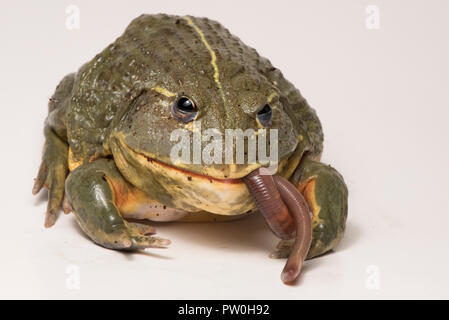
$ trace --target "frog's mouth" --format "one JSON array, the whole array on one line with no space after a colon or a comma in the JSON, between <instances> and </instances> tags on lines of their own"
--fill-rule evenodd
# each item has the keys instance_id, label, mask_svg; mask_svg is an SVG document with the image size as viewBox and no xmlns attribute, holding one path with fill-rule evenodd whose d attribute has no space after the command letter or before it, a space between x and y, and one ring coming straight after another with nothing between
<instances>
[{"instance_id":1,"label":"frog's mouth","mask_svg":"<svg viewBox=\"0 0 449 320\"><path fill-rule=\"evenodd\" d=\"M121 139L115 139L112 146L115 150L114 157L117 164L125 172L131 167L139 165L163 180L164 187L167 192L177 192L175 184L184 186L182 195L185 199L188 188L192 186L190 196L197 196L201 190L207 194L196 203L196 207L211 212L228 215L236 214L243 208L247 209L253 206L245 195L251 195L257 207L262 214L275 235L283 239L290 239L296 237L292 252L286 264L281 277L284 282L288 283L293 281L298 277L303 262L307 256L312 237L312 228L310 211L303 197L295 186L281 176L265 174L261 170L260 166L236 177L224 179L209 175L190 171L158 160L144 152L135 150L128 145ZM218 196L220 205L210 197ZM236 211L232 212L238 205L242 206ZM133 162L131 166L127 163Z\"/></svg>"},{"instance_id":2,"label":"frog's mouth","mask_svg":"<svg viewBox=\"0 0 449 320\"><path fill-rule=\"evenodd\" d=\"M233 184L238 183L243 183L242 178L217 178L207 175L197 173L190 171L159 161L144 154L131 149L136 156L142 157L150 164L155 166L162 167L167 169L176 171L185 175L188 177L194 178L207 179L212 182L225 183Z\"/></svg>"},{"instance_id":3,"label":"frog's mouth","mask_svg":"<svg viewBox=\"0 0 449 320\"><path fill-rule=\"evenodd\" d=\"M187 176L187 179L195 180L200 179L206 179L215 184L245 184L253 199L257 207L264 217L273 233L277 236L283 239L290 239L296 237L292 252L287 262L281 275L282 280L286 283L291 283L298 277L304 260L306 259L312 238L312 217L308 207L303 197L299 192L297 188L286 179L278 175L271 175L263 174L260 168L254 170L245 176L240 178L226 179L221 179L188 171L159 161L144 154L131 149L135 156L145 160L151 167L160 167L180 173Z\"/></svg>"},{"instance_id":4,"label":"frog's mouth","mask_svg":"<svg viewBox=\"0 0 449 320\"><path fill-rule=\"evenodd\" d=\"M262 166L260 163L240 164L214 165L209 165L211 166L201 164L197 165L179 162L180 163L173 163L169 157L153 154L147 151L141 150L130 145L126 141L126 137L120 133L115 133L113 138L114 142L119 148L122 154L130 154L130 157L138 160L140 164L145 164L146 167L154 167L166 171L171 171L185 175L187 177L195 177L201 179L209 180L220 183L232 184L243 183L242 178Z\"/></svg>"},{"instance_id":5,"label":"frog's mouth","mask_svg":"<svg viewBox=\"0 0 449 320\"><path fill-rule=\"evenodd\" d=\"M244 175L240 176L222 179L221 177L191 171L155 158L145 152L138 151L115 137L111 141L110 146L116 165L124 177L135 186L146 193L154 200L173 208L181 209L190 212L205 211L222 215L237 215L245 213L254 208L254 203L245 184L242 179Z\"/></svg>"}]
</instances>

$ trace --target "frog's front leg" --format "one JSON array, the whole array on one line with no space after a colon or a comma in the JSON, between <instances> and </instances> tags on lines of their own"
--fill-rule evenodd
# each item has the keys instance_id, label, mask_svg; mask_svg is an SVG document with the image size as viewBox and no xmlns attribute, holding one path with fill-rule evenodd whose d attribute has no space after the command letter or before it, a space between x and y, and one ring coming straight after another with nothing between
<instances>
[{"instance_id":1,"label":"frog's front leg","mask_svg":"<svg viewBox=\"0 0 449 320\"><path fill-rule=\"evenodd\" d=\"M169 244L169 240L147 235L154 232L150 227L147 232L140 227L126 221L122 217L116 204L115 198L120 195L115 194L114 186L118 186L127 184L116 167L113 161L109 159L100 159L93 162L82 165L71 172L67 179L65 187L67 197L72 206L73 212L80 227L92 240L98 244L107 248L127 250L142 249L153 247L161 248Z\"/></svg>"},{"instance_id":2,"label":"frog's front leg","mask_svg":"<svg viewBox=\"0 0 449 320\"><path fill-rule=\"evenodd\" d=\"M341 175L333 168L328 165L322 163L311 159L304 159L290 180L298 189L303 195L308 204L313 216L312 224L313 230L313 237L310 249L307 258L309 259L321 255L335 247L341 239L344 233L347 215L347 208L348 190ZM288 257L294 240L281 240L275 251L269 256L273 258L284 258Z\"/></svg>"}]
</instances>

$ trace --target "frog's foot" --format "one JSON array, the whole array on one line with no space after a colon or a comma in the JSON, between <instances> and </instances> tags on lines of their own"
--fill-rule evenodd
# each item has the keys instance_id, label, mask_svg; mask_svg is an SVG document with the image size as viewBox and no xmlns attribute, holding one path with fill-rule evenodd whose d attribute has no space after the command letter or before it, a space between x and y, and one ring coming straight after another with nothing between
<instances>
[{"instance_id":1,"label":"frog's foot","mask_svg":"<svg viewBox=\"0 0 449 320\"><path fill-rule=\"evenodd\" d=\"M156 234L156 229L153 227L144 223L131 221L127 221L128 226L136 230L139 234L144 235L152 235Z\"/></svg>"},{"instance_id":2,"label":"frog's foot","mask_svg":"<svg viewBox=\"0 0 449 320\"><path fill-rule=\"evenodd\" d=\"M50 227L55 223L64 195L64 185L68 170L67 160L68 150L68 145L61 138L56 135L50 127L46 126L44 131L46 140L44 148L43 157L38 174L33 187L32 193L36 194L44 187L48 189L48 203L45 220L45 227Z\"/></svg>"},{"instance_id":3,"label":"frog's foot","mask_svg":"<svg viewBox=\"0 0 449 320\"><path fill-rule=\"evenodd\" d=\"M309 259L321 255L334 248L342 238L345 228L347 213L347 205L348 191L342 177L336 170L329 166L313 160L307 159L298 167L299 182L292 181L303 195L313 215L312 224L313 229L312 242L307 257ZM285 258L289 256L294 242L294 240L281 240L277 246L275 251L270 254L270 258Z\"/></svg>"},{"instance_id":4,"label":"frog's foot","mask_svg":"<svg viewBox=\"0 0 449 320\"><path fill-rule=\"evenodd\" d=\"M123 250L135 250L149 248L163 248L168 245L171 241L150 235L155 233L154 228L137 223L124 220L119 210L119 203L121 198L126 195L123 189L131 187L123 178L115 166L114 161L107 159L100 159L95 161L81 166L72 171L66 181L66 193L76 219L82 230L96 243L107 248Z\"/></svg>"}]
</instances>

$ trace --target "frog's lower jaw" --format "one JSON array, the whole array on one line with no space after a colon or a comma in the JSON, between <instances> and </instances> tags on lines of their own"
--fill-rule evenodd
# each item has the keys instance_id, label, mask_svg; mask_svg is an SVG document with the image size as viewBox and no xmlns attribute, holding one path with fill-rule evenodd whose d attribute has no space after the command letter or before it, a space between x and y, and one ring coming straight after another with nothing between
<instances>
[{"instance_id":1,"label":"frog's lower jaw","mask_svg":"<svg viewBox=\"0 0 449 320\"><path fill-rule=\"evenodd\" d=\"M240 215L253 209L255 205L244 182L240 179L218 179L190 172L167 165L135 151L117 139L113 139L110 144L116 165L126 180L142 191L155 201L174 209L192 212L204 211L222 215Z\"/></svg>"}]
</instances>

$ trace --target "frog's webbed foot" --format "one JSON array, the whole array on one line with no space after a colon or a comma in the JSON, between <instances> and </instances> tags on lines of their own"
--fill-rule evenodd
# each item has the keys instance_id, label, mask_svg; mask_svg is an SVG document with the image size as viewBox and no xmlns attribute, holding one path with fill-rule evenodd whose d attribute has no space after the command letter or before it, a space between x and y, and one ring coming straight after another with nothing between
<instances>
[{"instance_id":1,"label":"frog's webbed foot","mask_svg":"<svg viewBox=\"0 0 449 320\"><path fill-rule=\"evenodd\" d=\"M32 193L36 194L44 187L48 189L48 203L45 220L45 227L51 227L55 222L64 197L64 185L68 170L67 160L68 150L68 145L61 138L57 136L49 126L46 126L44 131L46 140L44 148L43 156L39 171L33 187Z\"/></svg>"},{"instance_id":2,"label":"frog's webbed foot","mask_svg":"<svg viewBox=\"0 0 449 320\"><path fill-rule=\"evenodd\" d=\"M123 186L127 184L115 166L114 161L107 159L100 159L93 162L83 165L72 171L67 179L66 186L66 193L73 210L74 215L81 229L96 243L107 248L123 250L135 250L149 248L163 248L168 245L171 241L150 235L156 232L151 226L144 225L140 223L126 221L120 214L117 204L120 200L121 195L120 190L117 186Z\"/></svg>"},{"instance_id":3,"label":"frog's webbed foot","mask_svg":"<svg viewBox=\"0 0 449 320\"><path fill-rule=\"evenodd\" d=\"M144 235L152 235L156 234L156 230L154 227L147 224L135 221L127 221L128 226L136 230L139 234Z\"/></svg>"}]
</instances>

